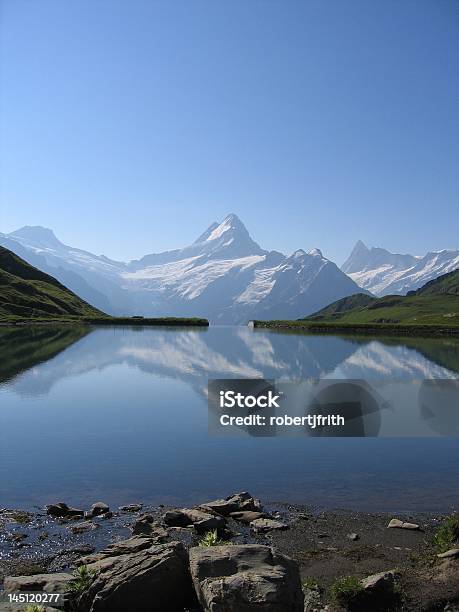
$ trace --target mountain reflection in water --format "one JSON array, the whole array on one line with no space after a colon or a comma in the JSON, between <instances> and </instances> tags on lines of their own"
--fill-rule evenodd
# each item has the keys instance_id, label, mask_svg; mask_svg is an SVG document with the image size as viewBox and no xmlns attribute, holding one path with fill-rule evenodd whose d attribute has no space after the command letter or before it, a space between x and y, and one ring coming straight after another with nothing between
<instances>
[{"instance_id":1,"label":"mountain reflection in water","mask_svg":"<svg viewBox=\"0 0 459 612\"><path fill-rule=\"evenodd\" d=\"M458 342L450 339L378 339L285 334L239 327L213 327L205 329L45 327L0 328L0 505L28 507L62 499L76 505L102 500L115 505L137 501L148 503L193 503L245 489L264 499L375 509L447 509L459 504L457 476L459 445L453 438L271 438L253 435L238 439L216 438L208 435L207 412L207 378L261 378L280 381L300 381L314 378L374 380L447 379L454 383L458 377ZM448 418L454 423L454 413L436 405L435 389L425 388L418 418L433 435L453 433ZM379 433L376 420L372 432Z\"/></svg>"},{"instance_id":2,"label":"mountain reflection in water","mask_svg":"<svg viewBox=\"0 0 459 612\"><path fill-rule=\"evenodd\" d=\"M263 378L285 380L299 380L307 378L432 378L455 378L459 370L459 342L451 339L377 339L271 333L242 327L220 327L197 329L155 328L106 328L38 326L32 327L0 328L0 384L13 380L16 392L33 395L46 393L60 379L123 363L152 374L180 379L201 390L206 386L208 378Z\"/></svg>"}]
</instances>

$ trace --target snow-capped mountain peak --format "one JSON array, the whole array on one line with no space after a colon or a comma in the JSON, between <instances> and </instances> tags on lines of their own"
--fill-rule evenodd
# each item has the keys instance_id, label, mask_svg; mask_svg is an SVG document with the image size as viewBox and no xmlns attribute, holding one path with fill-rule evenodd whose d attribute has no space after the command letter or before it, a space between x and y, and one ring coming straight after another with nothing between
<instances>
[{"instance_id":1,"label":"snow-capped mountain peak","mask_svg":"<svg viewBox=\"0 0 459 612\"><path fill-rule=\"evenodd\" d=\"M220 222L215 222L191 245L171 251L147 255L139 260L127 263L117 262L61 243L50 230L42 228L24 228L11 235L0 235L0 243L14 251L34 265L53 275L86 300L104 310L116 315L185 316L205 316L213 322L230 323L244 323L251 318L259 317L268 318L277 317L296 318L310 314L336 300L359 291L357 285L316 249L309 252L299 249L289 256L275 251L265 251L253 240L243 223L236 214L229 214Z\"/></svg>"},{"instance_id":2,"label":"snow-capped mountain peak","mask_svg":"<svg viewBox=\"0 0 459 612\"><path fill-rule=\"evenodd\" d=\"M193 244L198 244L215 240L221 238L223 234L241 234L245 236L249 236L247 229L237 215L233 213L227 215L222 222L213 222L198 238Z\"/></svg>"},{"instance_id":3,"label":"snow-capped mountain peak","mask_svg":"<svg viewBox=\"0 0 459 612\"><path fill-rule=\"evenodd\" d=\"M244 257L267 254L251 237L247 229L238 216L233 213L226 216L220 223L216 222L212 223L207 229L193 244L178 251L177 255L186 257L199 255L214 259L223 259Z\"/></svg>"},{"instance_id":4,"label":"snow-capped mountain peak","mask_svg":"<svg viewBox=\"0 0 459 612\"><path fill-rule=\"evenodd\" d=\"M241 231L245 233L248 233L245 227L236 215L230 214L219 224L213 224L216 226L214 228L207 237L205 241L210 241L215 240L221 237L225 233Z\"/></svg>"}]
</instances>

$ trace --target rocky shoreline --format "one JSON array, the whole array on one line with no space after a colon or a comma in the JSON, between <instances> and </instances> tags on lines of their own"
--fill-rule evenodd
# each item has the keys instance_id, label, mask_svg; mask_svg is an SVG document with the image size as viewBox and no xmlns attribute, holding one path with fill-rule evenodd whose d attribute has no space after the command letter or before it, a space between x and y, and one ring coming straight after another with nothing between
<instances>
[{"instance_id":1,"label":"rocky shoreline","mask_svg":"<svg viewBox=\"0 0 459 612\"><path fill-rule=\"evenodd\" d=\"M104 502L96 502L87 510L73 508L62 502L50 505L40 512L0 509L0 584L5 592L36 591L66 593L66 610L86 612L133 610L235 612L259 612L359 610L459 611L459 541L459 519L433 514L395 515L342 511L321 511L305 506L286 504L263 504L244 491L220 500L208 501L192 508L150 507L134 504L111 510ZM23 610L27 607L0 602L0 611Z\"/></svg>"}]
</instances>

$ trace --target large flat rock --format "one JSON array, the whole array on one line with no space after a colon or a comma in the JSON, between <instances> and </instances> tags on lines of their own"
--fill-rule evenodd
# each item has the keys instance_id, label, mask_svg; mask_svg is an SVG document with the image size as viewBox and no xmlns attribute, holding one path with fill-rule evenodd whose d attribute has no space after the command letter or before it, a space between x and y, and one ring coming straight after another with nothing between
<instances>
[{"instance_id":1,"label":"large flat rock","mask_svg":"<svg viewBox=\"0 0 459 612\"><path fill-rule=\"evenodd\" d=\"M177 541L166 544L154 544L147 538L133 538L119 543L91 558L86 559L88 570L95 573L95 578L88 590L80 601L80 607L89 612L148 612L181 612L190 602L193 597L192 588L188 565L188 557L184 546Z\"/></svg>"},{"instance_id":2,"label":"large flat rock","mask_svg":"<svg viewBox=\"0 0 459 612\"><path fill-rule=\"evenodd\" d=\"M195 547L190 549L190 570L197 595L200 603L206 612L287 612L303 612L303 596L297 564L291 559L274 551L271 547L259 545L234 545L235 546Z\"/></svg>"},{"instance_id":3,"label":"large flat rock","mask_svg":"<svg viewBox=\"0 0 459 612\"><path fill-rule=\"evenodd\" d=\"M54 573L52 574L39 574L28 576L13 576L5 577L3 587L6 592L34 592L41 591L49 593L63 593L67 591L69 584L75 577L69 573Z\"/></svg>"}]
</instances>

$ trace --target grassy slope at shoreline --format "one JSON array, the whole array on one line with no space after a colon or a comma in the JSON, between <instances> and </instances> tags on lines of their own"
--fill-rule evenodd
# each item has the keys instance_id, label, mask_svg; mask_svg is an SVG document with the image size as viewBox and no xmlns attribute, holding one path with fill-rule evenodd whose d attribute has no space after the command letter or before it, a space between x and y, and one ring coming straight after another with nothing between
<instances>
[{"instance_id":1,"label":"grassy slope at shoreline","mask_svg":"<svg viewBox=\"0 0 459 612\"><path fill-rule=\"evenodd\" d=\"M376 298L363 294L345 297L306 318L294 321L254 321L254 327L298 330L302 329L316 333L357 333L409 335L459 335L459 269L431 281L419 289L404 296L393 295Z\"/></svg>"},{"instance_id":2,"label":"grassy slope at shoreline","mask_svg":"<svg viewBox=\"0 0 459 612\"><path fill-rule=\"evenodd\" d=\"M80 298L50 275L44 273L30 265L7 249L0 247L0 318L4 319L15 318L33 318L69 316L76 317L86 317L103 316L103 313Z\"/></svg>"},{"instance_id":3,"label":"grassy slope at shoreline","mask_svg":"<svg viewBox=\"0 0 459 612\"><path fill-rule=\"evenodd\" d=\"M205 318L163 317L113 317L104 313L84 301L54 278L32 266L7 249L0 247L0 325L53 324L85 323L95 325L139 325L146 326L150 325L173 326L208 326L208 322Z\"/></svg>"}]
</instances>

